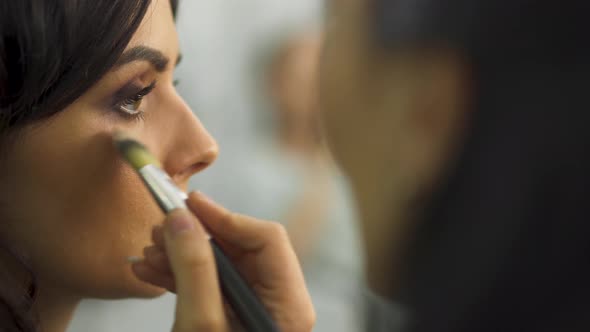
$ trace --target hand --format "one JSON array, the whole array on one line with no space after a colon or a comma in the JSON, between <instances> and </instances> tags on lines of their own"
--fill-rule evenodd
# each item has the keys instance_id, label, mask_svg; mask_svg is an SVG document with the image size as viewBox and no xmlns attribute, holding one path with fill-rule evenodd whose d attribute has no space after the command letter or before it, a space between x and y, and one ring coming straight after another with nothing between
<instances>
[{"instance_id":1,"label":"hand","mask_svg":"<svg viewBox=\"0 0 590 332\"><path fill-rule=\"evenodd\" d=\"M191 193L187 202L190 211L175 210L166 219L163 227L155 227L152 234L154 245L144 249L145 260L133 264L133 271L139 279L157 286L165 288L177 294L176 314L173 332L220 331L229 331L229 312L225 307L219 285L214 257L206 231L210 233L231 260L273 317L281 331L311 331L315 321L315 314L311 300L306 288L302 272L285 230L280 224L260 220L232 213L208 199L200 193Z\"/></svg>"}]
</instances>

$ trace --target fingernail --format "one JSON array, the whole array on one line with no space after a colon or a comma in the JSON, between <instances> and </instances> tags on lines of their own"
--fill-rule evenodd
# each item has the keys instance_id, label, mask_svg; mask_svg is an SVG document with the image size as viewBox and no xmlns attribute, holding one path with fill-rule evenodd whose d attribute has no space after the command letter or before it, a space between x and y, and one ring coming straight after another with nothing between
<instances>
[{"instance_id":1,"label":"fingernail","mask_svg":"<svg viewBox=\"0 0 590 332\"><path fill-rule=\"evenodd\" d=\"M171 212L168 218L167 226L169 230L172 235L177 235L191 230L195 227L194 223L194 219L192 215L190 215L188 211L183 209L178 209Z\"/></svg>"},{"instance_id":2,"label":"fingernail","mask_svg":"<svg viewBox=\"0 0 590 332\"><path fill-rule=\"evenodd\" d=\"M196 193L202 201L209 203L214 203L214 201L209 197L202 192L201 191L197 191Z\"/></svg>"}]
</instances>

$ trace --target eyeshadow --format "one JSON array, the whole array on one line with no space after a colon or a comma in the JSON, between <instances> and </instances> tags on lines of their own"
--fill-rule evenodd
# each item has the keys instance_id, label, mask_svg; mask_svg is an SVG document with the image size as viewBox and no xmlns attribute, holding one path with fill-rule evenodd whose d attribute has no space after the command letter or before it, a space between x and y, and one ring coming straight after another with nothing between
<instances>
[{"instance_id":1,"label":"eyeshadow","mask_svg":"<svg viewBox=\"0 0 590 332\"><path fill-rule=\"evenodd\" d=\"M127 84L114 93L112 97L112 105L115 105L121 101L126 99L137 94L143 90L144 86L141 85L133 82Z\"/></svg>"}]
</instances>

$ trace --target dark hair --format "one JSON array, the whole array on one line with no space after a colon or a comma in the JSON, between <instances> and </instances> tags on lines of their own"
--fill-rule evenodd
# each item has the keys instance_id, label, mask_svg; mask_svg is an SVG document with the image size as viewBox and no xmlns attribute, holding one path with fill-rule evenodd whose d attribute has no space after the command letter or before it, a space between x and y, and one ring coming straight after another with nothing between
<instances>
[{"instance_id":1,"label":"dark hair","mask_svg":"<svg viewBox=\"0 0 590 332\"><path fill-rule=\"evenodd\" d=\"M410 311L410 331L480 331L590 331L590 285L590 119L587 96L590 83L590 49L587 37L587 2L580 0L553 1L541 0L512 0L390 1L376 1L378 19L375 34L380 45L393 50L397 47L438 44L452 47L466 55L472 69L474 92L469 132L450 174L438 188L417 228L415 239L409 250L409 270L404 279L400 298Z\"/></svg>"},{"instance_id":2,"label":"dark hair","mask_svg":"<svg viewBox=\"0 0 590 332\"><path fill-rule=\"evenodd\" d=\"M109 1L79 0L46 1L18 0L18 1L0 1L0 145L4 146L8 138L20 128L51 116L61 111L78 98L101 79L117 61L140 24L152 0L113 0ZM32 277L25 287L17 287L2 280L0 287L0 316L2 328L11 331L35 331L37 327L32 309L35 292L34 278L25 261L8 247L0 246L4 265L16 262ZM171 0L172 6L176 13L177 0ZM4 278L14 279L13 275ZM15 262L9 262L8 256Z\"/></svg>"}]
</instances>

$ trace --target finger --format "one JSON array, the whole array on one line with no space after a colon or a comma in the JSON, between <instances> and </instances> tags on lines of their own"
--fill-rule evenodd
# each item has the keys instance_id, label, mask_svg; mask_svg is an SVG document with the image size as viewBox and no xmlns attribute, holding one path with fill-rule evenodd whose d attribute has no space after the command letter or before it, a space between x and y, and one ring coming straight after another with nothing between
<instances>
[{"instance_id":1,"label":"finger","mask_svg":"<svg viewBox=\"0 0 590 332\"><path fill-rule=\"evenodd\" d=\"M159 225L157 225L153 227L152 232L152 240L155 245L163 250L165 249L164 234L163 226Z\"/></svg>"},{"instance_id":2,"label":"finger","mask_svg":"<svg viewBox=\"0 0 590 332\"><path fill-rule=\"evenodd\" d=\"M176 317L174 331L195 331L199 330L216 331L224 329L226 325L226 321L222 303L222 299L217 275L215 262L208 236L204 229L196 217L187 210L178 209L169 214L165 222L164 239L169 262L174 275L177 293Z\"/></svg>"},{"instance_id":3,"label":"finger","mask_svg":"<svg viewBox=\"0 0 590 332\"><path fill-rule=\"evenodd\" d=\"M216 240L220 240L244 250L258 250L269 244L269 242L282 241L289 241L286 231L282 225L272 222L259 220L251 217L233 213L216 203L212 201L201 193L194 192L189 195L187 202L188 207L199 219L211 233Z\"/></svg>"},{"instance_id":4,"label":"finger","mask_svg":"<svg viewBox=\"0 0 590 332\"><path fill-rule=\"evenodd\" d=\"M272 298L276 289L279 298L278 302L286 301L298 308L313 308L309 294L298 290L305 289L305 281L299 263L291 245L285 228L277 223L259 220L249 217L233 213L212 201L200 193L191 193L187 201L187 205L210 232L216 242L221 241L234 248L236 253L240 252L250 254L250 258L254 257L255 274L243 273L247 279L249 274L257 282L253 288L256 293L263 298ZM303 317L313 317L314 315L301 312ZM307 320L301 320L301 324L310 325ZM247 266L243 266L243 271L247 270ZM248 267L252 270L252 265ZM248 262L253 263L252 259Z\"/></svg>"},{"instance_id":5,"label":"finger","mask_svg":"<svg viewBox=\"0 0 590 332\"><path fill-rule=\"evenodd\" d=\"M145 259L145 262L158 271L167 274L172 275L172 271L170 268L169 261L166 254L163 250L158 247L154 246L146 247L143 251Z\"/></svg>"},{"instance_id":6,"label":"finger","mask_svg":"<svg viewBox=\"0 0 590 332\"><path fill-rule=\"evenodd\" d=\"M156 270L145 262L140 262L132 264L132 270L137 277L141 280L145 282L149 283L158 287L164 288L172 292L176 291L175 283L173 278L171 274L165 274L157 270Z\"/></svg>"}]
</instances>

